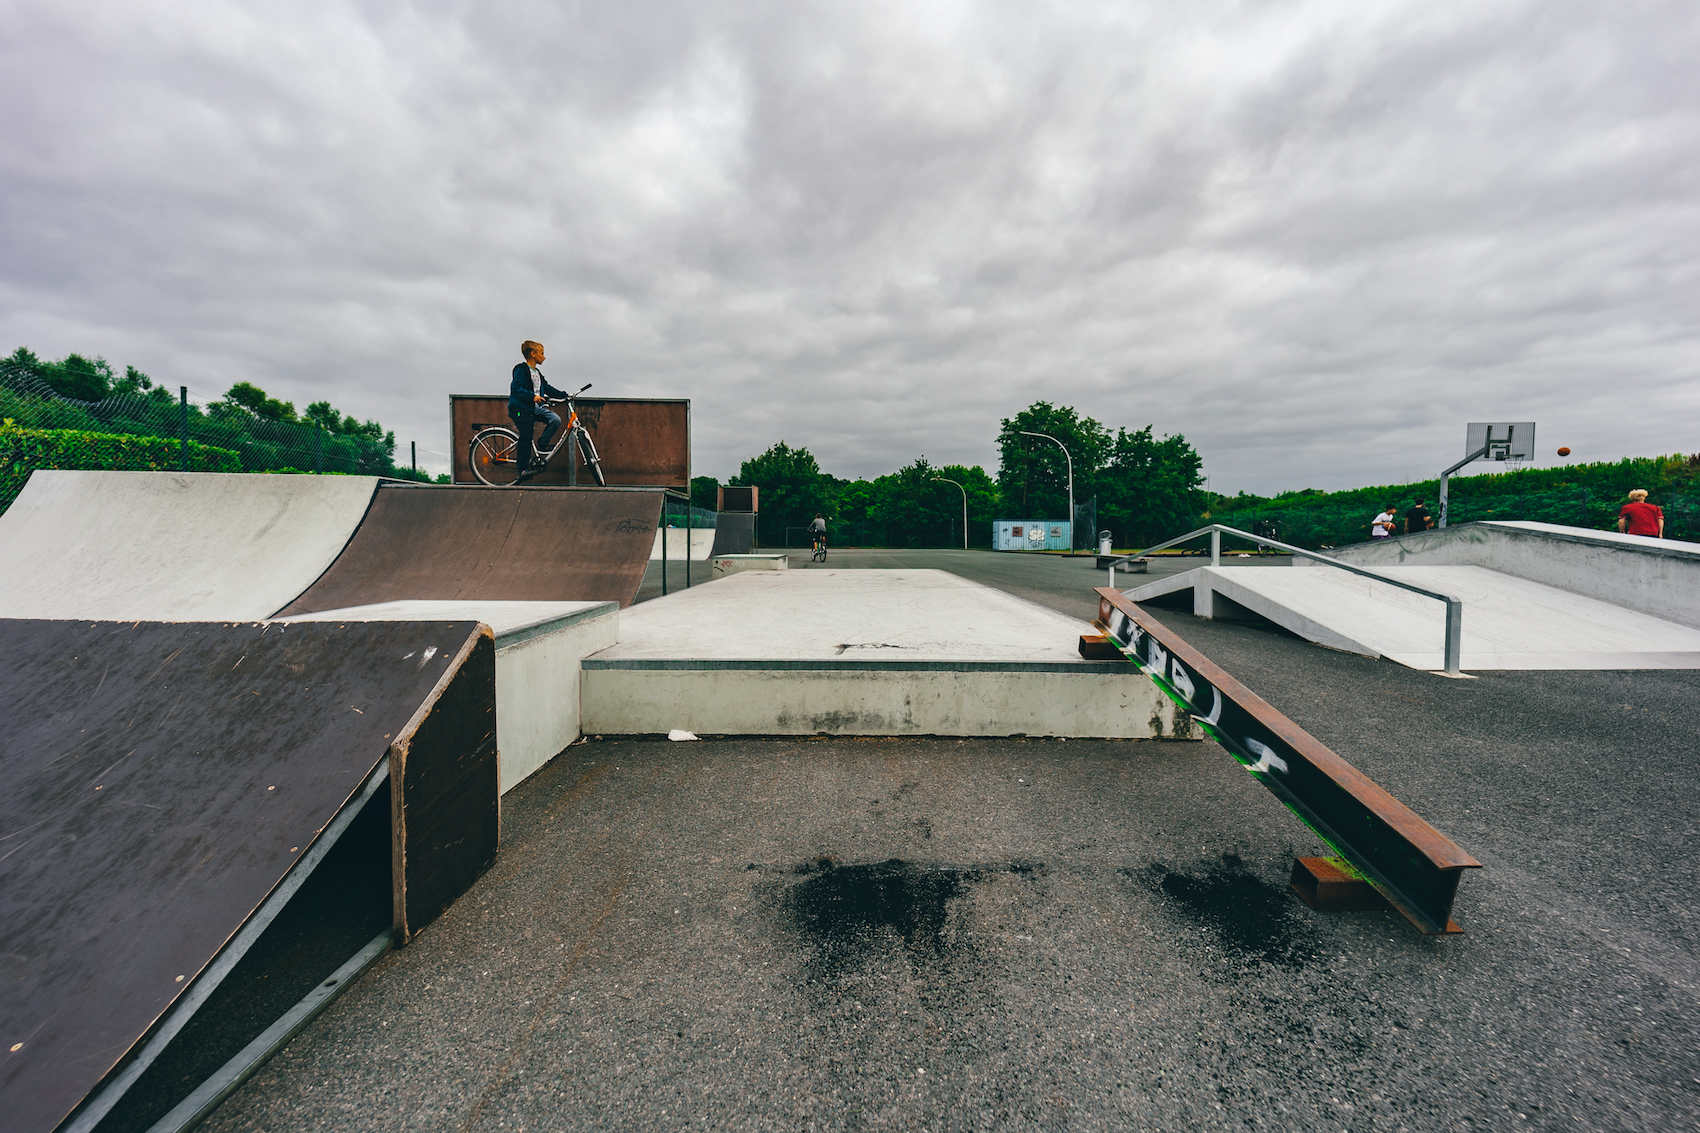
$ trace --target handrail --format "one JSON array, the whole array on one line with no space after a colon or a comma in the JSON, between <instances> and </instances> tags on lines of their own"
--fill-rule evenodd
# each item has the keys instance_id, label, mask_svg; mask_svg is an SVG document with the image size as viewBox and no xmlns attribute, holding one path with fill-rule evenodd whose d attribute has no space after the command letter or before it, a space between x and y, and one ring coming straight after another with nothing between
<instances>
[{"instance_id":1,"label":"handrail","mask_svg":"<svg viewBox=\"0 0 1700 1133\"><path fill-rule=\"evenodd\" d=\"M1222 534L1229 534L1265 546L1269 546L1395 587L1446 603L1445 640L1444 648L1445 672L1456 675L1461 671L1462 600L1447 594L1427 589L1348 564L1321 554L1219 524L1212 524L1205 527L1138 552L1116 558L1108 564L1110 589L1115 589L1115 567L1133 560L1207 534L1211 535L1211 566L1220 566L1220 540Z\"/></svg>"}]
</instances>

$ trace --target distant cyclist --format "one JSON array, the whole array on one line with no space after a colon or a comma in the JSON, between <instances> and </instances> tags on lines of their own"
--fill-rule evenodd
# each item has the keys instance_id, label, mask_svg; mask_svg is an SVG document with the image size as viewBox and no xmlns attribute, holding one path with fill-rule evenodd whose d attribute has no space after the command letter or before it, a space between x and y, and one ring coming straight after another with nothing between
<instances>
[{"instance_id":1,"label":"distant cyclist","mask_svg":"<svg viewBox=\"0 0 1700 1133\"><path fill-rule=\"evenodd\" d=\"M812 536L813 548L812 561L825 561L827 554L826 541L826 524L822 513L817 513L809 528Z\"/></svg>"},{"instance_id":2,"label":"distant cyclist","mask_svg":"<svg viewBox=\"0 0 1700 1133\"><path fill-rule=\"evenodd\" d=\"M531 479L539 469L533 467L533 432L536 421L543 421L547 424L538 444L546 449L561 423L561 418L548 407L545 397L563 398L567 395L551 386L538 369L545 359L544 347L538 342L527 340L521 346L523 362L514 366L508 402L508 413L514 424L519 437L518 463L520 471L515 482L520 483Z\"/></svg>"}]
</instances>

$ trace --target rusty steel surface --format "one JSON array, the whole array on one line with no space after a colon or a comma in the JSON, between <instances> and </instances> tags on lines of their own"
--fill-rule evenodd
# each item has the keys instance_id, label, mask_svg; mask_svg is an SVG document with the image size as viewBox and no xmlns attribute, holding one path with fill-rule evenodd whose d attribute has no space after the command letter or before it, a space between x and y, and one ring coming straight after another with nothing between
<instances>
[{"instance_id":1,"label":"rusty steel surface","mask_svg":"<svg viewBox=\"0 0 1700 1133\"><path fill-rule=\"evenodd\" d=\"M313 624L128 623L0 620L0 695L7 707L0 752L0 942L7 977L0 985L0 1108L9 1131L44 1133L60 1124L179 1000L366 782L397 739L419 746L435 703L466 698L455 690L492 644L476 622ZM493 660L483 675L488 719L457 725L491 730L493 800ZM467 869L420 857L417 870L470 880ZM465 734L425 740L437 759ZM430 800L409 798L407 807L429 809Z\"/></svg>"},{"instance_id":2,"label":"rusty steel surface","mask_svg":"<svg viewBox=\"0 0 1700 1133\"><path fill-rule=\"evenodd\" d=\"M1450 915L1461 871L1481 864L1370 779L1240 683L1116 590L1095 588L1100 600L1098 626L1170 697L1193 714L1196 722L1305 822L1333 850L1362 873L1383 897L1424 933L1459 932Z\"/></svg>"},{"instance_id":3,"label":"rusty steel surface","mask_svg":"<svg viewBox=\"0 0 1700 1133\"><path fill-rule=\"evenodd\" d=\"M286 616L403 599L618 601L622 607L630 605L644 577L664 499L660 491L636 489L384 485L378 491L366 516L342 554L316 583L277 615Z\"/></svg>"},{"instance_id":4,"label":"rusty steel surface","mask_svg":"<svg viewBox=\"0 0 1700 1133\"><path fill-rule=\"evenodd\" d=\"M667 487L688 491L690 476L690 400L681 399L595 398L574 398L581 419L594 442L609 486ZM470 443L477 430L490 426L514 427L507 415L507 396L463 395L450 396L452 480L455 484L478 484L467 459ZM563 447L531 484L563 486L568 484L568 449ZM590 475L581 466L579 483L586 483Z\"/></svg>"}]
</instances>

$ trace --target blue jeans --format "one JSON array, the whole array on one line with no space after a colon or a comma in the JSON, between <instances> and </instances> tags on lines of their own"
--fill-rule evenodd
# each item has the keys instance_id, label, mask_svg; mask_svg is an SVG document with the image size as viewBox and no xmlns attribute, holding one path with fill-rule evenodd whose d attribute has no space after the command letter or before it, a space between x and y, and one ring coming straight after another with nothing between
<instances>
[{"instance_id":1,"label":"blue jeans","mask_svg":"<svg viewBox=\"0 0 1700 1133\"><path fill-rule=\"evenodd\" d=\"M533 461L533 432L537 421L545 421L546 427L542 435L537 441L537 447L548 448L551 440L561 424L561 418L546 406L536 406L528 412L523 410L509 414L519 435L518 465L522 471L529 468Z\"/></svg>"}]
</instances>

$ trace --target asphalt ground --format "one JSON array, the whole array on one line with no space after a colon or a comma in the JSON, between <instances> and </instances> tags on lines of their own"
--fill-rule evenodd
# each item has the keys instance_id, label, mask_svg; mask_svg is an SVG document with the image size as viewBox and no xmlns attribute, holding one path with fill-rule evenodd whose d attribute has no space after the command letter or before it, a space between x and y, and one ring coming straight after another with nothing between
<instances>
[{"instance_id":1,"label":"asphalt ground","mask_svg":"<svg viewBox=\"0 0 1700 1133\"><path fill-rule=\"evenodd\" d=\"M1490 672L1459 681L1319 648L1280 632L1152 612L1474 854L1486 867L1465 877L1455 911L1463 936L1424 938L1394 913L1312 913L1285 889L1293 857L1323 852L1311 833L1213 743L1014 740L724 739L690 743L610 738L574 746L504 800L504 849L494 869L411 945L384 958L209 1119L209 1130L703 1128L751 1129L1689 1129L1700 1127L1700 1016L1691 770L1700 754L1700 675L1693 672ZM1103 577L1081 561L955 552L843 552L833 566L943 566L1070 612Z\"/></svg>"}]
</instances>

